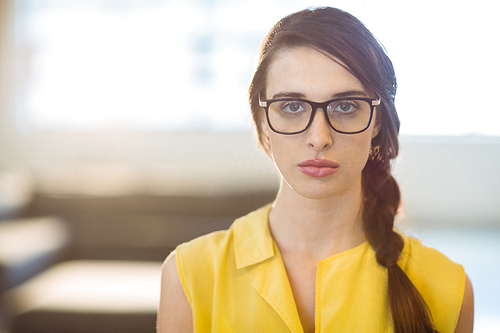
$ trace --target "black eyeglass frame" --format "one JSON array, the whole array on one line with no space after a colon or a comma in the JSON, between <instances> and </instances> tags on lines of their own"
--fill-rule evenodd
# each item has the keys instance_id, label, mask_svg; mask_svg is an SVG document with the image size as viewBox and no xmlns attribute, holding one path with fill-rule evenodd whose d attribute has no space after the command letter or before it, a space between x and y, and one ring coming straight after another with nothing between
<instances>
[{"instance_id":1,"label":"black eyeglass frame","mask_svg":"<svg viewBox=\"0 0 500 333\"><path fill-rule=\"evenodd\" d=\"M264 108L266 114L266 118L271 130L279 134L286 135L290 135L299 134L305 132L309 128L312 123L317 109L321 108L325 115L325 118L330 127L336 132L343 134L357 134L363 132L368 129L372 121L374 108L375 106L379 106L381 102L381 98L375 99L371 98L355 97L348 97L332 99L324 102L314 102L306 99L296 98L282 98L266 100L262 101L259 93L258 97L259 101L259 106ZM370 117L367 126L361 130L353 132L340 131L334 127L330 121L329 117L327 113L327 106L333 102L338 101L342 101L344 100L361 100L369 103L371 108L370 109ZM281 101L299 101L309 103L312 107L311 115L308 123L303 130L294 132L284 132L276 130L272 125L269 116L269 105L274 102L278 102Z\"/></svg>"}]
</instances>

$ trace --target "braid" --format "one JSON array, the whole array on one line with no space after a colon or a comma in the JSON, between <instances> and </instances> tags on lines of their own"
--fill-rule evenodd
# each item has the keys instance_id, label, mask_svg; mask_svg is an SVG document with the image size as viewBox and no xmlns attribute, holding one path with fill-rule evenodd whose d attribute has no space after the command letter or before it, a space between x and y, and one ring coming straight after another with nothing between
<instances>
[{"instance_id":1,"label":"braid","mask_svg":"<svg viewBox=\"0 0 500 333\"><path fill-rule=\"evenodd\" d=\"M429 310L423 298L405 273L397 264L399 258L404 245L403 238L393 230L395 216L400 203L400 191L397 183L390 173L389 157L385 156L382 161L369 160L363 171L363 188L365 196L364 209L364 226L367 239L375 251L377 262L388 269L388 299L394 324L394 333L437 333L433 326Z\"/></svg>"},{"instance_id":2,"label":"braid","mask_svg":"<svg viewBox=\"0 0 500 333\"><path fill-rule=\"evenodd\" d=\"M353 16L336 8L322 7L301 11L284 18L274 26L267 36L262 45L258 66L249 89L249 99L259 140L262 145L260 122L262 111L258 102L258 94L265 94L269 67L281 49L305 46L312 47L339 60L363 85L369 94L381 98L382 103L377 107L376 120L380 126L380 131L372 141L373 146L380 146L381 158L368 161L363 171L362 180L363 192L365 197L363 209L365 235L375 252L378 263L388 269L388 297L394 324L394 333L436 333L433 327L428 307L418 291L397 263L404 245L403 238L393 230L395 216L400 204L400 192L397 183L390 173L390 160L398 155L398 136L400 123L394 103L397 87L397 82L393 66L383 47L365 26Z\"/></svg>"}]
</instances>

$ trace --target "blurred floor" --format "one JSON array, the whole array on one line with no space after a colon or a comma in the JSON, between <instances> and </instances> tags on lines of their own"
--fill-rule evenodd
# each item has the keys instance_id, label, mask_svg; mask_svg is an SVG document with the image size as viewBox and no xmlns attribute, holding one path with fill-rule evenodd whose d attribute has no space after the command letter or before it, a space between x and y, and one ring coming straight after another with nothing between
<instances>
[{"instance_id":1,"label":"blurred floor","mask_svg":"<svg viewBox=\"0 0 500 333\"><path fill-rule=\"evenodd\" d=\"M463 265L473 285L475 300L475 333L481 333L500 332L500 229L445 228L420 227L414 235L426 244L442 252L454 261Z\"/></svg>"}]
</instances>

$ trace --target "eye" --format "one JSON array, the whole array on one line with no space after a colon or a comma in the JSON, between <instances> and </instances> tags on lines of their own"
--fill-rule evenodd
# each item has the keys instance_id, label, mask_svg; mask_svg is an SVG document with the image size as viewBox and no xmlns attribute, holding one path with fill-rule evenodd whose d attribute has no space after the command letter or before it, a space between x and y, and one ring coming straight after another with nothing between
<instances>
[{"instance_id":1,"label":"eye","mask_svg":"<svg viewBox=\"0 0 500 333\"><path fill-rule=\"evenodd\" d=\"M287 101L283 103L280 108L283 112L290 113L297 113L302 112L306 110L306 108L303 102L299 101Z\"/></svg>"},{"instance_id":2,"label":"eye","mask_svg":"<svg viewBox=\"0 0 500 333\"><path fill-rule=\"evenodd\" d=\"M346 100L344 101L338 101L333 103L329 105L329 109L337 112L346 113L351 113L357 110L357 106L355 102L353 101Z\"/></svg>"}]
</instances>

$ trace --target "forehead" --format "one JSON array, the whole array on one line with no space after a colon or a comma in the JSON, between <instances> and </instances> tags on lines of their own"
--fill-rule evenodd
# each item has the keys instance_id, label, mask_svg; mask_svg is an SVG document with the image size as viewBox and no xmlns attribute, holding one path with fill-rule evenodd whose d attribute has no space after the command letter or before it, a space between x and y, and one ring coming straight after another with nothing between
<instances>
[{"instance_id":1,"label":"forehead","mask_svg":"<svg viewBox=\"0 0 500 333\"><path fill-rule=\"evenodd\" d=\"M284 93L293 93L300 94L309 99L317 101L323 101L336 94L347 91L366 91L359 80L346 69L340 60L310 47L298 47L280 51L270 66L267 75L266 98L273 98L274 95Z\"/></svg>"}]
</instances>

